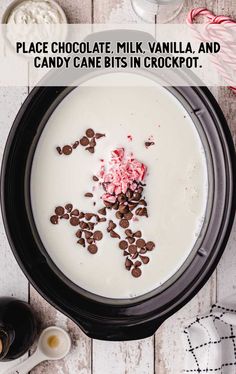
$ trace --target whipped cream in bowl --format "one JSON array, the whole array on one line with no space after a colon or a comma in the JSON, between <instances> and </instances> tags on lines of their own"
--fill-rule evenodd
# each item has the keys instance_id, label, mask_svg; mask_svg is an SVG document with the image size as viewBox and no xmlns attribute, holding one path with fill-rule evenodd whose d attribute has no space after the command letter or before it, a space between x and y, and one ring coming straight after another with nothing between
<instances>
[{"instance_id":1,"label":"whipped cream in bowl","mask_svg":"<svg viewBox=\"0 0 236 374\"><path fill-rule=\"evenodd\" d=\"M2 23L13 24L60 24L67 23L67 19L63 9L62 9L58 3L53 0L47 1L49 0L14 0L9 6L6 10L4 14L2 19Z\"/></svg>"},{"instance_id":2,"label":"whipped cream in bowl","mask_svg":"<svg viewBox=\"0 0 236 374\"><path fill-rule=\"evenodd\" d=\"M11 50L13 46L15 52L16 42L25 42L27 46L32 42L40 42L56 40L63 41L65 40L68 32L67 23L67 18L62 8L55 0L14 0L8 7L2 17L3 31L4 37ZM28 54L23 55L28 57Z\"/></svg>"}]
</instances>

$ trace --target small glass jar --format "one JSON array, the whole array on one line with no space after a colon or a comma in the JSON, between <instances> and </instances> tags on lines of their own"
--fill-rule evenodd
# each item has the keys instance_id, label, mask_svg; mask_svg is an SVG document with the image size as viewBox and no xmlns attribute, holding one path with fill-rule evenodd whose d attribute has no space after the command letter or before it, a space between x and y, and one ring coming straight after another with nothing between
<instances>
[{"instance_id":1,"label":"small glass jar","mask_svg":"<svg viewBox=\"0 0 236 374\"><path fill-rule=\"evenodd\" d=\"M178 15L182 8L185 0L131 0L132 5L134 10L136 14L146 22L157 23L166 23L172 20Z\"/></svg>"}]
</instances>

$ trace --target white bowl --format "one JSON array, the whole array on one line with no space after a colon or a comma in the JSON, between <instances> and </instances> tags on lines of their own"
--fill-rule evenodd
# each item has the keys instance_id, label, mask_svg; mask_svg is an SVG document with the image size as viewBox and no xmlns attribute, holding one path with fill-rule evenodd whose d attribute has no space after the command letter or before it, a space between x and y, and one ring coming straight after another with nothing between
<instances>
[{"instance_id":1,"label":"white bowl","mask_svg":"<svg viewBox=\"0 0 236 374\"><path fill-rule=\"evenodd\" d=\"M14 9L16 7L22 3L23 2L28 0L13 0L6 9L2 16L2 20L1 22L2 24L6 24L8 23L8 19L11 13ZM52 0L43 0L53 4L53 6L55 6L59 12L62 18L63 22L61 23L65 24L69 23L68 22L66 15L63 9L56 1ZM40 0L34 0L36 2ZM42 0L41 0L39 1L44 1Z\"/></svg>"}]
</instances>

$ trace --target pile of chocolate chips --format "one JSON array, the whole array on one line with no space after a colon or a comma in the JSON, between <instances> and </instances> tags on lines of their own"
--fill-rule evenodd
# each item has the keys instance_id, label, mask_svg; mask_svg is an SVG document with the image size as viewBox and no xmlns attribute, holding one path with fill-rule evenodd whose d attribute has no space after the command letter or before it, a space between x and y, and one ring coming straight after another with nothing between
<instances>
[{"instance_id":1,"label":"pile of chocolate chips","mask_svg":"<svg viewBox=\"0 0 236 374\"><path fill-rule=\"evenodd\" d=\"M125 265L126 268L129 272L131 269L131 273L135 278L140 277L142 273L141 268L142 264L148 264L150 259L147 255L143 255L148 251L152 251L155 247L154 242L150 241L146 242L142 237L142 233L140 230L133 233L131 229L126 229L125 232L126 236L126 240L121 240L119 243L119 248L123 251L123 255L126 256Z\"/></svg>"},{"instance_id":2,"label":"pile of chocolate chips","mask_svg":"<svg viewBox=\"0 0 236 374\"><path fill-rule=\"evenodd\" d=\"M147 204L146 200L142 197L143 192L143 188L144 184L139 183L134 191L127 189L126 193L122 193L118 194L115 203L104 201L105 209L112 209L116 210L115 216L119 221L119 225L124 229L128 228L130 224L130 220L132 220L134 216L144 216L148 217ZM102 184L105 191L106 191L106 185Z\"/></svg>"},{"instance_id":3,"label":"pile of chocolate chips","mask_svg":"<svg viewBox=\"0 0 236 374\"><path fill-rule=\"evenodd\" d=\"M108 222L107 231L112 238L119 239L119 248L123 250L123 254L126 258L125 263L125 268L130 271L133 277L137 278L142 275L141 266L149 263L149 258L145 252L152 251L155 247L154 241L144 241L141 231L132 232L129 228L131 220L137 219L137 216L143 216L148 217L147 204L143 194L145 184L140 182L134 191L127 189L126 193L121 193L117 195L114 203L103 201L104 207L98 210L97 214L93 213L85 213L76 208L70 203L63 206L56 207L54 213L50 218L51 224L58 224L60 219L66 219L73 227L79 227L75 234L77 238L77 243L86 248L92 255L98 252L97 242L103 238L103 233L99 230L95 230L95 226L102 222L106 221L107 210L114 210L117 223L110 219ZM120 235L116 232L117 224L124 230L125 240L121 240ZM87 192L84 197L93 197L93 193ZM99 178L93 175L93 181L99 182ZM106 185L102 184L105 191L106 191Z\"/></svg>"},{"instance_id":4,"label":"pile of chocolate chips","mask_svg":"<svg viewBox=\"0 0 236 374\"><path fill-rule=\"evenodd\" d=\"M117 194L117 200L113 203L105 201L104 202L105 207L101 208L98 212L101 215L106 216L106 210L115 209L115 216L119 221L119 226L125 230L126 239L119 242L119 248L123 250L126 257L125 266L127 270L131 270L131 274L136 278L141 276L142 272L140 267L149 262L149 257L143 255L148 251L152 251L156 245L151 241L146 242L142 237L142 232L140 231L133 232L128 228L130 225L130 221L136 216L143 216L148 217L147 202L143 196L144 184L139 183L134 191L129 189L124 193ZM117 225L113 220L109 220L107 230L111 237L121 239L120 235L115 230ZM104 190L106 191L106 185L103 185ZM94 182L99 180L94 178Z\"/></svg>"},{"instance_id":5,"label":"pile of chocolate chips","mask_svg":"<svg viewBox=\"0 0 236 374\"><path fill-rule=\"evenodd\" d=\"M97 145L96 140L101 138L105 136L106 135L101 133L97 133L92 129L90 128L86 130L85 134L80 140L76 140L72 145L64 145L63 147L57 146L56 148L57 152L61 155L69 155L80 145L84 147L86 148L84 149L90 152L90 153L94 153L95 151L96 143Z\"/></svg>"},{"instance_id":6,"label":"pile of chocolate chips","mask_svg":"<svg viewBox=\"0 0 236 374\"><path fill-rule=\"evenodd\" d=\"M50 218L51 224L58 224L60 219L66 219L71 225L75 227L79 226L80 227L75 234L77 238L77 243L85 247L87 246L87 250L92 254L96 253L98 249L96 242L101 240L104 236L100 230L94 230L95 226L100 222L106 221L106 217L101 217L97 214L91 213L85 213L80 211L76 208L73 208L73 205L69 203L64 206L66 207L60 206L56 207L54 214ZM91 222L92 218L94 222Z\"/></svg>"}]
</instances>

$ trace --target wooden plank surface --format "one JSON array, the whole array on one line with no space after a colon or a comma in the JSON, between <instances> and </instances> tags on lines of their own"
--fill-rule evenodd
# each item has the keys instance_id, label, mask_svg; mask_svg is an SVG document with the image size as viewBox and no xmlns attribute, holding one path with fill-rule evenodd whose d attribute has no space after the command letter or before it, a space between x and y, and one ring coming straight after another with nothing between
<instances>
[{"instance_id":1,"label":"wooden plank surface","mask_svg":"<svg viewBox=\"0 0 236 374\"><path fill-rule=\"evenodd\" d=\"M234 300L236 299L235 295L236 293L236 257L235 253L236 247L236 220L233 229L227 247L219 264L217 268L217 298L219 302L227 298ZM218 95L219 99L218 100L226 117L232 133L235 146L236 144L236 99L234 94L230 91L223 87L219 89ZM230 15L236 19L236 5L235 0L224 0L218 1L215 7L217 13L220 14L223 12L223 14Z\"/></svg>"},{"instance_id":2,"label":"wooden plank surface","mask_svg":"<svg viewBox=\"0 0 236 374\"><path fill-rule=\"evenodd\" d=\"M236 264L236 258L234 251L236 238L235 227L234 228L230 240L224 255L217 269L206 285L202 289L195 298L188 303L183 309L166 321L156 334L156 363L155 372L162 374L173 374L180 373L183 368L184 354L180 338L180 329L187 321L197 314L208 312L211 304L218 300L220 301L225 296L232 294L236 278L234 269ZM189 9L199 6L206 6L217 14L223 14L235 16L235 0L226 1L222 0L214 1L196 1L188 0L183 10L178 17L178 22L184 22L188 13ZM223 87L219 89L215 88L212 90L219 102L232 130L234 137L236 133L236 108L235 95L226 88Z\"/></svg>"},{"instance_id":3,"label":"wooden plank surface","mask_svg":"<svg viewBox=\"0 0 236 374\"><path fill-rule=\"evenodd\" d=\"M71 374L75 373L84 374L91 374L91 340L85 336L78 326L46 302L31 285L30 287L29 294L30 303L34 309L38 319L42 322L41 329L52 325L56 325L61 327L68 331L72 339L72 349L69 356L64 359L57 362L46 362L41 364L31 371L32 374L41 374L56 373ZM88 0L72 1L62 0L58 0L58 2L64 9L68 18L69 23L92 23L92 1Z\"/></svg>"},{"instance_id":4,"label":"wooden plank surface","mask_svg":"<svg viewBox=\"0 0 236 374\"><path fill-rule=\"evenodd\" d=\"M91 346L90 339L86 337L78 327L70 320L46 302L31 285L30 292L30 302L35 311L36 316L41 323L41 328L45 328L49 326L56 325L68 331L72 339L72 349L69 355L65 359L55 362L46 362L41 364L31 371L32 374L47 374L56 373L71 374L76 373L87 374L91 374Z\"/></svg>"},{"instance_id":5,"label":"wooden plank surface","mask_svg":"<svg viewBox=\"0 0 236 374\"><path fill-rule=\"evenodd\" d=\"M0 296L11 296L19 298L28 302L28 281L21 270L16 261L10 248L5 232L2 219L2 215L0 213L0 292ZM27 87L27 81L26 83L26 87L11 88L7 88L0 87L0 165L1 163L6 141L12 124L17 113L20 107L27 96L28 92ZM0 20L4 12L11 0L2 0L0 3ZM6 369L12 365L12 363L0 363L0 372ZM27 357L27 353L25 356L17 361L21 361ZM3 47L0 45L1 53L3 53Z\"/></svg>"},{"instance_id":6,"label":"wooden plank surface","mask_svg":"<svg viewBox=\"0 0 236 374\"><path fill-rule=\"evenodd\" d=\"M183 351L180 339L181 326L190 318L195 315L207 312L212 302L219 300L236 292L236 258L235 254L236 234L235 226L224 255L216 271L209 281L194 299L180 311L164 323L154 337L142 341L110 343L91 340L84 335L76 325L52 307L31 287L28 296L28 282L17 265L9 248L2 225L0 220L0 235L1 239L0 246L1 255L0 270L0 295L12 294L26 300L30 296L30 301L44 328L55 323L70 332L74 344L72 352L66 359L56 363L48 363L42 364L32 371L33 374L65 373L72 374L78 373L87 374L179 374L183 366ZM70 22L88 23L92 20L96 23L113 23L140 22L139 18L134 14L129 0L58 0L64 8ZM0 129L1 133L0 140L0 155L4 146L6 137L13 119L27 93L26 87L17 89L0 89ZM187 0L184 9L178 17L179 22L184 21L188 11L194 6L207 6L218 14L222 13L234 15L232 11L236 12L235 0L210 0L202 1ZM236 137L236 113L235 96L226 89L226 87L218 90L214 89L223 110L229 122L231 129ZM1 12L11 0L2 0L0 5Z\"/></svg>"},{"instance_id":7,"label":"wooden plank surface","mask_svg":"<svg viewBox=\"0 0 236 374\"><path fill-rule=\"evenodd\" d=\"M0 296L3 295L15 296L19 295L19 297L25 300L28 300L28 282L23 273L18 266L10 249L3 226L2 217L0 214L0 251L1 255L0 266ZM11 127L15 117L20 107L27 96L28 92L27 85L27 81L25 87L11 88L0 87L0 165L1 163L6 141ZM6 8L11 1L9 0L4 0L0 2L0 18L1 18Z\"/></svg>"},{"instance_id":8,"label":"wooden plank surface","mask_svg":"<svg viewBox=\"0 0 236 374\"><path fill-rule=\"evenodd\" d=\"M19 298L28 302L28 281L18 265L11 251L4 228L1 213L0 215L0 253L1 257L0 262L0 296L11 296ZM17 113L20 107L27 96L28 92L27 87L9 88L0 87L0 165L1 163L6 141L12 124ZM9 0L0 1L0 17L1 19L4 11L10 2ZM5 370L10 367L13 363L0 363L0 372ZM24 360L27 357L27 353L25 356L18 361ZM0 47L3 54L3 49L1 45Z\"/></svg>"},{"instance_id":9,"label":"wooden plank surface","mask_svg":"<svg viewBox=\"0 0 236 374\"><path fill-rule=\"evenodd\" d=\"M0 296L2 295L17 296L25 300L28 300L28 282L17 264L9 246L3 226L2 217L0 214L0 251L1 255L0 266ZM11 88L6 88L0 87L0 135L0 162L1 162L4 149L8 134L15 117L19 109L27 95L27 87Z\"/></svg>"}]
</instances>

